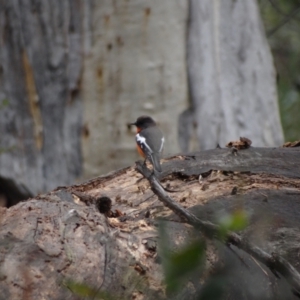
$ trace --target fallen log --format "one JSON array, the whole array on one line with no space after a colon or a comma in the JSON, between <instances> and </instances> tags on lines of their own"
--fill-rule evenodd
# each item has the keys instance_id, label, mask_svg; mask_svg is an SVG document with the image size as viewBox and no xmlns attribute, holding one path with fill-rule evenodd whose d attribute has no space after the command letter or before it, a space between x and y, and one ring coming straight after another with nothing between
<instances>
[{"instance_id":1,"label":"fallen log","mask_svg":"<svg viewBox=\"0 0 300 300\"><path fill-rule=\"evenodd\" d=\"M150 182L132 166L73 186L59 187L50 193L34 197L9 208L0 208L0 281L1 299L80 299L80 294L92 298L135 299L167 298L163 277L162 259L158 250L159 239L157 231L158 219L164 220L170 242L170 254L184 246L195 232L189 224L196 226L201 238L210 240L207 244L205 270L198 279L191 279L173 299L189 299L202 291L221 265L228 267L223 294L224 299L229 295L234 295L233 299L272 299L276 298L292 299L299 294L299 261L300 237L299 233L300 197L300 148L251 148L240 150L220 149L177 155L164 160L162 174L157 178L137 164L137 169L147 176ZM228 232L226 238L220 243L217 233L219 217L242 209L249 215L249 227L238 233ZM161 202L163 196L155 191L152 179L161 187L160 192L169 197L182 211L178 217L176 209L171 210ZM182 212L194 218L194 223L182 217ZM198 220L211 226L210 230L197 224ZM174 192L167 195L166 190Z\"/></svg>"}]
</instances>

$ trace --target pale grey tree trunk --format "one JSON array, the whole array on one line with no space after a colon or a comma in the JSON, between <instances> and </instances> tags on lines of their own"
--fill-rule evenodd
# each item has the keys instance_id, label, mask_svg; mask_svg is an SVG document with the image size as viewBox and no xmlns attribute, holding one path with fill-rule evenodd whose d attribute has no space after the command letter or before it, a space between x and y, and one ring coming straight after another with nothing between
<instances>
[{"instance_id":1,"label":"pale grey tree trunk","mask_svg":"<svg viewBox=\"0 0 300 300\"><path fill-rule=\"evenodd\" d=\"M186 29L188 6L187 0L119 1L103 0L93 2L85 1L84 8L85 39L84 46L85 54L82 91L84 102L84 122L86 135L83 140L84 171L86 176L95 175L131 164L138 159L134 141L134 129L129 130L126 124L135 121L139 115L151 115L160 125L166 137L165 155L178 152L179 148L177 140L177 116L187 107L186 48Z\"/></svg>"},{"instance_id":2,"label":"pale grey tree trunk","mask_svg":"<svg viewBox=\"0 0 300 300\"><path fill-rule=\"evenodd\" d=\"M201 149L207 149L215 147L219 143L222 147L230 140L243 136L250 138L255 146L269 146L280 145L283 141L283 134L280 121L277 97L274 66L270 50L261 21L256 1L250 0L190 0L190 12L188 29L187 60L192 112L181 116L182 122L189 129L193 120L197 126L196 135ZM187 150L189 139L184 139L181 144L183 150Z\"/></svg>"}]
</instances>

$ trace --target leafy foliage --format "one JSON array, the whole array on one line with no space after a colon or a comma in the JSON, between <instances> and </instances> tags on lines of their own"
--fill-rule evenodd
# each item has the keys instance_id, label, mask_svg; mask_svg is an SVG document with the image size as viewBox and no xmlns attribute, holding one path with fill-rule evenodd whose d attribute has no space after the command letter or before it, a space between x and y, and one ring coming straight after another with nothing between
<instances>
[{"instance_id":1,"label":"leafy foliage","mask_svg":"<svg viewBox=\"0 0 300 300\"><path fill-rule=\"evenodd\" d=\"M160 240L159 250L165 275L165 279L167 294L172 295L178 292L188 281L191 276L195 276L201 272L205 257L205 243L203 239L196 238L189 243L178 250L174 251L170 246L170 242L169 237L167 234L165 226L162 221L159 227Z\"/></svg>"},{"instance_id":2,"label":"leafy foliage","mask_svg":"<svg viewBox=\"0 0 300 300\"><path fill-rule=\"evenodd\" d=\"M4 108L9 105L9 100L7 99L3 99L0 103L0 110Z\"/></svg>"},{"instance_id":3,"label":"leafy foliage","mask_svg":"<svg viewBox=\"0 0 300 300\"><path fill-rule=\"evenodd\" d=\"M243 210L238 210L230 214L226 214L221 217L219 221L220 229L220 235L224 237L228 231L240 231L244 229L248 226L248 217L245 211Z\"/></svg>"},{"instance_id":4,"label":"leafy foliage","mask_svg":"<svg viewBox=\"0 0 300 300\"><path fill-rule=\"evenodd\" d=\"M110 295L106 292L101 291L93 288L90 286L86 284L77 282L72 280L65 280L64 285L75 295L81 297L84 299L95 299L108 300L115 300L118 298L115 298Z\"/></svg>"},{"instance_id":5,"label":"leafy foliage","mask_svg":"<svg viewBox=\"0 0 300 300\"><path fill-rule=\"evenodd\" d=\"M296 0L259 0L260 9L273 55L275 66L277 71L279 102L281 118L286 141L300 140L300 134L299 130L300 126L300 75L299 71L300 59L299 53L300 45L300 3Z\"/></svg>"},{"instance_id":6,"label":"leafy foliage","mask_svg":"<svg viewBox=\"0 0 300 300\"><path fill-rule=\"evenodd\" d=\"M196 282L196 288L199 283L203 275L207 254L206 243L205 239L200 237L197 233L193 236L189 237L189 241L178 249L174 250L172 246L171 239L168 235L164 222L161 222L159 228L160 243L159 252L162 261L165 277L166 290L171 299L177 299L184 288L187 286L188 282ZM196 299L221 299L224 295L227 273L222 266L213 275L211 272L209 276L205 275L205 282L196 293ZM226 214L219 218L220 232L220 236L224 238L228 231L239 231L245 229L248 225L248 217L245 211L241 209L230 214ZM219 249L218 245L215 249Z\"/></svg>"}]
</instances>

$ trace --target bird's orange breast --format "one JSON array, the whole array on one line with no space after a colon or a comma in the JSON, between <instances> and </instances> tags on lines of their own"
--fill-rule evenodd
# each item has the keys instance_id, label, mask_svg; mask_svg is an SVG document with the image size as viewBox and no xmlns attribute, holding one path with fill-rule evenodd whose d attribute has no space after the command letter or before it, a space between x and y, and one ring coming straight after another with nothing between
<instances>
[{"instance_id":1,"label":"bird's orange breast","mask_svg":"<svg viewBox=\"0 0 300 300\"><path fill-rule=\"evenodd\" d=\"M146 155L145 154L139 145L137 143L137 150L140 156L143 156L141 157L146 158Z\"/></svg>"}]
</instances>

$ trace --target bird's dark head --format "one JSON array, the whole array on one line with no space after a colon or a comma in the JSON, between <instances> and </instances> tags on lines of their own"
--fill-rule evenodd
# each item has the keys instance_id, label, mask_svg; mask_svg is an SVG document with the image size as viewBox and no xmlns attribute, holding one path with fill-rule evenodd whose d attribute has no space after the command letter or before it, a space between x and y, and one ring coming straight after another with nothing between
<instances>
[{"instance_id":1,"label":"bird's dark head","mask_svg":"<svg viewBox=\"0 0 300 300\"><path fill-rule=\"evenodd\" d=\"M131 125L135 125L139 130L145 129L149 127L157 125L156 124L156 123L151 117L147 116L141 116L135 121L137 122L131 123Z\"/></svg>"}]
</instances>

